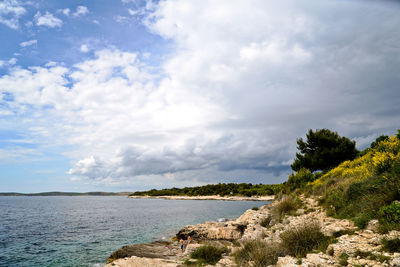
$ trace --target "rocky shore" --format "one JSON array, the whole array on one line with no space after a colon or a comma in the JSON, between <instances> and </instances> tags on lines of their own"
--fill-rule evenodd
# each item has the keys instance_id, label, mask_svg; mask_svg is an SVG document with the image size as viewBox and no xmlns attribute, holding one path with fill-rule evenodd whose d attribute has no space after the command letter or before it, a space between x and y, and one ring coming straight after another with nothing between
<instances>
[{"instance_id":1,"label":"rocky shore","mask_svg":"<svg viewBox=\"0 0 400 267\"><path fill-rule=\"evenodd\" d=\"M279 221L271 219L275 206L279 205L281 201L275 201L269 205L265 205L257 210L250 209L235 220L223 222L207 222L203 224L185 226L172 241L164 242L156 242L145 244L126 246L112 254L106 267L117 266L123 267L150 266L186 266L191 253L204 244L212 244L218 246L224 246L228 248L229 253L225 253L215 266L240 266L235 263L233 255L248 240L259 240L272 243L281 241L282 233L290 229L298 229L305 225L313 223L319 225L322 232L325 236L332 237L333 242L323 251L313 251L300 258L287 255L279 257L275 266L287 267L304 266L400 266L400 253L389 253L381 250L381 238L400 238L400 231L392 231L386 234L381 234L377 232L378 221L371 221L365 230L359 230L352 221L336 219L327 216L325 212L314 199L301 197L303 205L292 213L284 215ZM178 239L182 238L186 240L189 235L194 240L187 246L184 252L179 250ZM251 261L248 266L256 266Z\"/></svg>"},{"instance_id":2,"label":"rocky shore","mask_svg":"<svg viewBox=\"0 0 400 267\"><path fill-rule=\"evenodd\" d=\"M129 198L147 198L145 199L152 198L160 199L177 200L215 200L234 201L270 201L274 199L274 196L245 197L241 196L226 196L222 197L217 195L214 195L210 196L129 196Z\"/></svg>"}]
</instances>

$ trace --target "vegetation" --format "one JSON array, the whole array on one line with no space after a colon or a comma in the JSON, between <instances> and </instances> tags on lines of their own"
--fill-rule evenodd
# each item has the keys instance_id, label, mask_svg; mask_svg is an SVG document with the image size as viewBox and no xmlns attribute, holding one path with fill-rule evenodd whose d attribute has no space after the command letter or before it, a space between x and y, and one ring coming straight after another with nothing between
<instances>
[{"instance_id":1,"label":"vegetation","mask_svg":"<svg viewBox=\"0 0 400 267\"><path fill-rule=\"evenodd\" d=\"M347 253L343 252L339 257L339 264L343 266L347 266L348 265L348 261L349 255Z\"/></svg>"},{"instance_id":2,"label":"vegetation","mask_svg":"<svg viewBox=\"0 0 400 267\"><path fill-rule=\"evenodd\" d=\"M339 218L348 218L354 220L358 227L363 228L368 224L368 221L375 218L380 221L381 231L384 232L394 229L399 229L400 215L400 176L400 141L395 135L376 144L363 155L352 161L346 161L335 168L324 174L319 178L310 183L308 189L314 194L321 195L321 203L326 209L329 215L335 216Z\"/></svg>"},{"instance_id":3,"label":"vegetation","mask_svg":"<svg viewBox=\"0 0 400 267\"><path fill-rule=\"evenodd\" d=\"M279 184L274 184L268 185L260 184L242 183L238 184L234 183L220 183L218 184L193 187L177 188L155 190L157 189L152 189L148 191L142 191L134 192L131 196L164 196L168 195L173 196L207 196L211 195L230 196L259 196L272 195L276 194L281 191L283 185Z\"/></svg>"},{"instance_id":4,"label":"vegetation","mask_svg":"<svg viewBox=\"0 0 400 267\"><path fill-rule=\"evenodd\" d=\"M264 227L269 227L270 221L271 223L272 217L270 216L263 218L260 223L261 226Z\"/></svg>"},{"instance_id":5,"label":"vegetation","mask_svg":"<svg viewBox=\"0 0 400 267\"><path fill-rule=\"evenodd\" d=\"M326 171L336 166L340 163L346 160L351 160L355 158L358 153L357 149L355 147L355 142L348 139L348 138L339 136L337 133L326 129L317 130L314 132L310 129L306 136L307 140L305 141L301 138L297 140L297 147L300 153L296 153L296 157L293 164L291 166L294 171L298 171L304 167L312 172L319 170Z\"/></svg>"},{"instance_id":6,"label":"vegetation","mask_svg":"<svg viewBox=\"0 0 400 267\"><path fill-rule=\"evenodd\" d=\"M287 230L280 235L282 241L281 245L288 255L299 257L304 257L309 252L315 249L325 251L327 247L332 240L332 238L326 236L321 232L321 228L319 224L315 222L310 222L295 228Z\"/></svg>"},{"instance_id":7,"label":"vegetation","mask_svg":"<svg viewBox=\"0 0 400 267\"><path fill-rule=\"evenodd\" d=\"M289 255L299 257L304 257L305 255L313 250L326 250L326 248L333 239L324 235L321 231L320 225L312 221L311 223L303 225L295 229L287 230L280 235L282 242L268 242L261 240L249 240L244 243L242 248L238 250L234 253L235 262L240 266L267 266L276 264L278 257ZM252 265L249 264L251 261Z\"/></svg>"},{"instance_id":8,"label":"vegetation","mask_svg":"<svg viewBox=\"0 0 400 267\"><path fill-rule=\"evenodd\" d=\"M319 172L313 173L309 170L304 168L301 168L300 170L295 173L293 173L289 176L288 181L284 183L283 192L288 193L292 192L296 189L302 189L308 184L319 178L319 177L323 174Z\"/></svg>"},{"instance_id":9,"label":"vegetation","mask_svg":"<svg viewBox=\"0 0 400 267\"><path fill-rule=\"evenodd\" d=\"M390 257L379 254L375 254L371 252L367 251L363 251L357 250L354 254L355 257L359 257L364 259L375 260L376 260L382 263L390 259Z\"/></svg>"},{"instance_id":10,"label":"vegetation","mask_svg":"<svg viewBox=\"0 0 400 267\"><path fill-rule=\"evenodd\" d=\"M205 245L198 248L193 252L191 253L190 257L199 261L197 263L203 264L202 263L214 265L215 264L221 259L222 255L222 254L227 252L227 249L224 247L218 247L211 245Z\"/></svg>"},{"instance_id":11,"label":"vegetation","mask_svg":"<svg viewBox=\"0 0 400 267\"><path fill-rule=\"evenodd\" d=\"M272 209L271 213L275 220L279 221L287 214L293 214L296 210L302 206L302 203L300 199L294 196L283 195L281 199L276 205L272 207Z\"/></svg>"},{"instance_id":12,"label":"vegetation","mask_svg":"<svg viewBox=\"0 0 400 267\"><path fill-rule=\"evenodd\" d=\"M253 263L251 266L257 267L261 267L276 264L278 257L285 255L284 250L283 252L279 243L266 242L262 240L247 240L244 244L242 248L238 250L233 254L236 263L240 266L250 266L249 261Z\"/></svg>"},{"instance_id":13,"label":"vegetation","mask_svg":"<svg viewBox=\"0 0 400 267\"><path fill-rule=\"evenodd\" d=\"M385 238L381 240L382 246L382 250L385 251L393 253L396 252L400 252L400 238L389 239Z\"/></svg>"}]
</instances>

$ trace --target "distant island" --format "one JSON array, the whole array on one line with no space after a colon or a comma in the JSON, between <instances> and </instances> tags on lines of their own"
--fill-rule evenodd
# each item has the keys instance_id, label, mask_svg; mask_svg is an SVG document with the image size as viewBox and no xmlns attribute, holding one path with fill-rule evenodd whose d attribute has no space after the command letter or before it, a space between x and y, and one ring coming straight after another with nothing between
<instances>
[{"instance_id":1,"label":"distant island","mask_svg":"<svg viewBox=\"0 0 400 267\"><path fill-rule=\"evenodd\" d=\"M7 192L0 193L0 196L127 196L133 193L131 192L87 192L83 193L75 192L61 192L53 191L55 192L51 192L31 193L27 193Z\"/></svg>"},{"instance_id":2,"label":"distant island","mask_svg":"<svg viewBox=\"0 0 400 267\"><path fill-rule=\"evenodd\" d=\"M210 184L202 186L191 187L177 188L162 189L158 190L157 189L153 189L146 191L138 191L133 193L128 196L132 197L147 196L153 197L164 196L186 196L190 197L201 196L215 196L217 195L222 197L233 196L253 197L256 196L258 197L263 196L270 196L274 195L282 190L282 184L260 184L242 183L238 184L232 183L221 183L217 184Z\"/></svg>"}]
</instances>

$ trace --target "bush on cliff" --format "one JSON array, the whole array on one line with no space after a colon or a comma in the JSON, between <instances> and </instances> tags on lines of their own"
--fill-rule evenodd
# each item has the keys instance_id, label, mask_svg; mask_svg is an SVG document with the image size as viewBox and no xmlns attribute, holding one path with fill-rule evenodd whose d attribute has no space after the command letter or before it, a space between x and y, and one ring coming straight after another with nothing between
<instances>
[{"instance_id":1,"label":"bush on cliff","mask_svg":"<svg viewBox=\"0 0 400 267\"><path fill-rule=\"evenodd\" d=\"M292 256L300 257L304 257L308 253L315 249L319 249L325 252L326 248L332 240L332 238L324 235L321 231L321 226L316 222L305 222L301 226L286 230L280 236L282 240L281 245L282 249Z\"/></svg>"},{"instance_id":2,"label":"bush on cliff","mask_svg":"<svg viewBox=\"0 0 400 267\"><path fill-rule=\"evenodd\" d=\"M302 206L302 203L300 199L292 195L283 195L280 200L277 204L273 206L271 211L272 215L275 220L279 221L287 214L293 214L296 210Z\"/></svg>"},{"instance_id":3,"label":"bush on cliff","mask_svg":"<svg viewBox=\"0 0 400 267\"><path fill-rule=\"evenodd\" d=\"M300 170L295 173L290 174L287 182L284 183L283 189L285 193L289 193L295 190L295 189L299 189L303 188L308 184L320 177L321 173L317 171L314 175L310 170L303 168L300 169Z\"/></svg>"},{"instance_id":4,"label":"bush on cliff","mask_svg":"<svg viewBox=\"0 0 400 267\"><path fill-rule=\"evenodd\" d=\"M247 240L243 245L243 247L236 251L233 255L236 263L240 266L247 266L260 267L272 265L276 264L278 257L284 256L285 254L281 247L279 243L273 242L266 242L262 240ZM249 265L251 261L252 265Z\"/></svg>"},{"instance_id":5,"label":"bush on cliff","mask_svg":"<svg viewBox=\"0 0 400 267\"><path fill-rule=\"evenodd\" d=\"M389 230L395 229L396 230L400 230L400 203L399 201L395 201L388 205L381 207L378 213L379 220L380 224L380 229L382 232L386 232Z\"/></svg>"},{"instance_id":6,"label":"bush on cliff","mask_svg":"<svg viewBox=\"0 0 400 267\"><path fill-rule=\"evenodd\" d=\"M400 238L389 239L385 238L381 240L382 246L382 250L385 251L392 252L390 253L400 252Z\"/></svg>"},{"instance_id":7,"label":"bush on cliff","mask_svg":"<svg viewBox=\"0 0 400 267\"><path fill-rule=\"evenodd\" d=\"M218 247L210 245L205 245L196 249L195 251L191 253L190 257L198 260L198 263L204 263L213 265L217 263L221 258L223 253L227 253L227 248L225 247Z\"/></svg>"},{"instance_id":8,"label":"bush on cliff","mask_svg":"<svg viewBox=\"0 0 400 267\"><path fill-rule=\"evenodd\" d=\"M299 257L304 257L305 255L313 250L320 250L325 251L327 246L334 238L323 235L319 224L315 222L304 222L304 224L296 228L287 230L280 235L282 242L268 242L261 240L249 240L244 243L242 248L241 248L234 253L235 262L240 266L254 266L259 267L272 265L276 264L279 257L289 255Z\"/></svg>"}]
</instances>

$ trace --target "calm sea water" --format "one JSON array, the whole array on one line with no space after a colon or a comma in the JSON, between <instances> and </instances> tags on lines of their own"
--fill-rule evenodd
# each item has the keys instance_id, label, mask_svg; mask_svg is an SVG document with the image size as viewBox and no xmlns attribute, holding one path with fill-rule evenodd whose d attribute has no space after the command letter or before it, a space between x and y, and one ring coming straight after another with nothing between
<instances>
[{"instance_id":1,"label":"calm sea water","mask_svg":"<svg viewBox=\"0 0 400 267\"><path fill-rule=\"evenodd\" d=\"M52 197L0 197L0 266L90 266L103 265L111 253L124 245L158 240L165 236L173 236L183 225L200 223L221 218L234 218L239 216L246 210L255 206L261 206L269 202L233 201L189 200L134 199L124 197L87 196L69 197Z\"/></svg>"}]
</instances>

